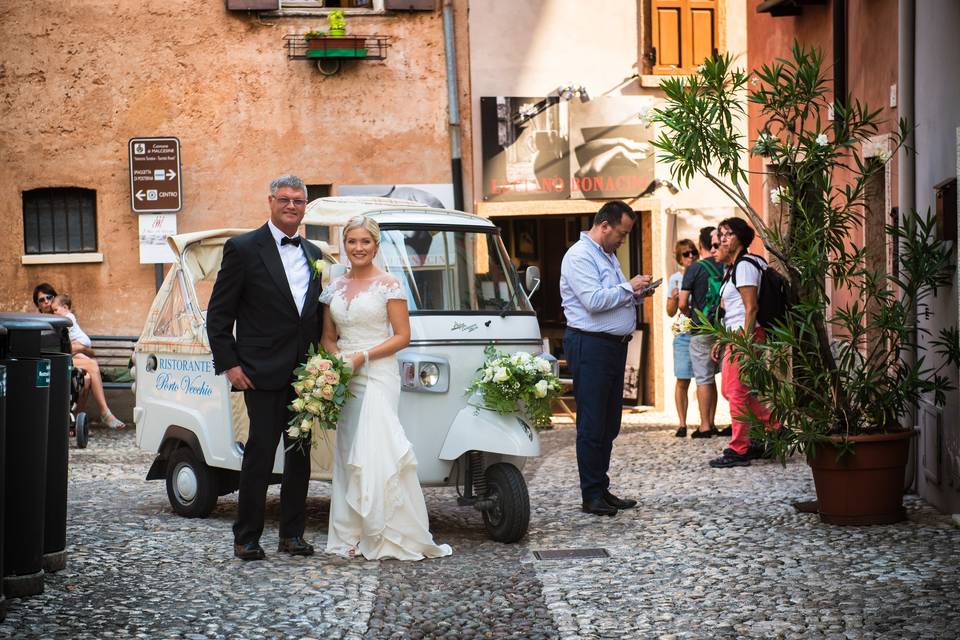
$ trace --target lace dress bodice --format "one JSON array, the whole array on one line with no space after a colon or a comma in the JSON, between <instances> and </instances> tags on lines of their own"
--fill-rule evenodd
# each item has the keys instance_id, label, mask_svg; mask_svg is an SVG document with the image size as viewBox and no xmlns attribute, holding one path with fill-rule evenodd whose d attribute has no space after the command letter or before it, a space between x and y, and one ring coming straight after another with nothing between
<instances>
[{"instance_id":1,"label":"lace dress bodice","mask_svg":"<svg viewBox=\"0 0 960 640\"><path fill-rule=\"evenodd\" d=\"M406 296L396 278L387 273L373 278L359 279L343 276L330 283L323 291L320 297L320 302L327 305L338 331L338 348L342 351L353 351L366 349L381 343L391 335L391 328L387 312L387 302L392 299L406 300Z\"/></svg>"}]
</instances>

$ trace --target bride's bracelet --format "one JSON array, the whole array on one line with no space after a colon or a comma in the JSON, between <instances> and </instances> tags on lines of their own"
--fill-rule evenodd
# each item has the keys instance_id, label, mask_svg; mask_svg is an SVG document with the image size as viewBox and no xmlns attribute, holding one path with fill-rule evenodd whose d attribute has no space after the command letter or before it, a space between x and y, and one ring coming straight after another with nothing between
<instances>
[{"instance_id":1,"label":"bride's bracelet","mask_svg":"<svg viewBox=\"0 0 960 640\"><path fill-rule=\"evenodd\" d=\"M369 365L369 352L365 349L362 353L364 361L364 365L365 367Z\"/></svg>"}]
</instances>

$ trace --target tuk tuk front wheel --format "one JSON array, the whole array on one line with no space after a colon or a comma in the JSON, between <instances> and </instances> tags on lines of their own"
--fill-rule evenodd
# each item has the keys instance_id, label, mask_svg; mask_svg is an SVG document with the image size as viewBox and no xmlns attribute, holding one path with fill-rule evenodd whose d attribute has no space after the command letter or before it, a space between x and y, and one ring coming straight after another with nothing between
<instances>
[{"instance_id":1,"label":"tuk tuk front wheel","mask_svg":"<svg viewBox=\"0 0 960 640\"><path fill-rule=\"evenodd\" d=\"M510 463L497 463L487 468L485 473L488 489L485 497L492 502L491 506L483 511L483 518L487 531L491 538L499 542L510 543L520 540L528 530L530 515L530 507L528 491L522 473Z\"/></svg>"},{"instance_id":2,"label":"tuk tuk front wheel","mask_svg":"<svg viewBox=\"0 0 960 640\"><path fill-rule=\"evenodd\" d=\"M209 515L215 506L218 498L216 478L212 470L204 463L198 460L190 448L182 445L172 453L167 465L166 484L169 502L176 513L187 518L203 518Z\"/></svg>"}]
</instances>

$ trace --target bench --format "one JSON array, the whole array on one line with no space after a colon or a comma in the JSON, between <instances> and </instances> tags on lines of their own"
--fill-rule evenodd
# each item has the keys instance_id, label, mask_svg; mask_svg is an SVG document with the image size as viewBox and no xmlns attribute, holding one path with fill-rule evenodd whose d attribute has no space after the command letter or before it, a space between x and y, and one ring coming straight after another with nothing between
<instances>
[{"instance_id":1,"label":"bench","mask_svg":"<svg viewBox=\"0 0 960 640\"><path fill-rule=\"evenodd\" d=\"M96 335L90 337L94 353L100 368L104 389L119 388L130 389L133 381L129 373L129 365L139 336L116 336Z\"/></svg>"}]
</instances>

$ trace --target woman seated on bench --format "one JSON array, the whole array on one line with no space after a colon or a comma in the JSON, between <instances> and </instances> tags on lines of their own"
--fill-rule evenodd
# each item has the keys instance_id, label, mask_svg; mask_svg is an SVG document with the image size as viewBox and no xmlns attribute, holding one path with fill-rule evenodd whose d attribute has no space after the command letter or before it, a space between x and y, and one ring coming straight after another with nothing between
<instances>
[{"instance_id":1,"label":"woman seated on bench","mask_svg":"<svg viewBox=\"0 0 960 640\"><path fill-rule=\"evenodd\" d=\"M86 353L92 354L91 340L79 326L76 317L72 312L72 303L70 297L66 294L55 295L51 302L50 311L55 314L67 317L74 323L69 329L74 366L85 371L90 382L89 386L100 411L100 423L112 429L123 429L126 425L114 416L107 404L103 388L102 379L97 361Z\"/></svg>"}]
</instances>

